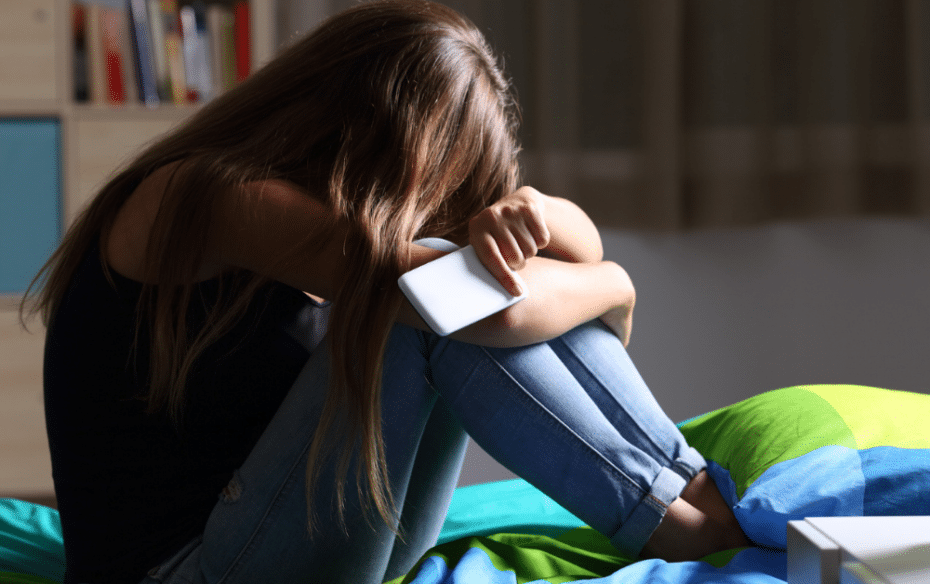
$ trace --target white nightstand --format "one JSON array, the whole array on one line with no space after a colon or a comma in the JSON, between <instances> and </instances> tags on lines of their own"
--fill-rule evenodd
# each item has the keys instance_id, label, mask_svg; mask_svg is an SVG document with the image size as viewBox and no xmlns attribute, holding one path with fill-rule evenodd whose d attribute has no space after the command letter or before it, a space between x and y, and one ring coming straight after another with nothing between
<instances>
[{"instance_id":1,"label":"white nightstand","mask_svg":"<svg viewBox=\"0 0 930 584\"><path fill-rule=\"evenodd\" d=\"M788 584L930 584L930 516L899 516L895 517L820 517L788 522Z\"/></svg>"}]
</instances>

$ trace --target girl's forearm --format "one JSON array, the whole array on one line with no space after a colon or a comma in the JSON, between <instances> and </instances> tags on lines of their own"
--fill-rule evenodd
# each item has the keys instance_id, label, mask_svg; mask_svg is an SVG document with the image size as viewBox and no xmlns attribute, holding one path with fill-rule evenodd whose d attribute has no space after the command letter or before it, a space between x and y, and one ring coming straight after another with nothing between
<instances>
[{"instance_id":1,"label":"girl's forearm","mask_svg":"<svg viewBox=\"0 0 930 584\"><path fill-rule=\"evenodd\" d=\"M573 218L581 237L567 237L560 229L569 229L573 221L564 221L559 224L551 241L573 240L560 248L562 257L554 258L537 256L528 260L525 267L518 272L526 285L528 294L526 299L502 311L452 334L452 338L477 345L501 347L523 346L553 339L583 323L599 317L619 307L632 304L635 300L635 289L626 271L616 263L601 260L600 238L585 214L583 219ZM411 260L408 270L446 254L446 253L413 244L411 248ZM430 330L406 299L402 305L397 321L424 330ZM561 205L563 201L583 215L579 208L560 198L556 204Z\"/></svg>"},{"instance_id":2,"label":"girl's forearm","mask_svg":"<svg viewBox=\"0 0 930 584\"><path fill-rule=\"evenodd\" d=\"M603 258L603 246L598 230L588 215L574 203L565 199L540 194L545 212L546 223L550 233L550 242L543 254L556 259L576 263L589 263L600 262Z\"/></svg>"},{"instance_id":3,"label":"girl's forearm","mask_svg":"<svg viewBox=\"0 0 930 584\"><path fill-rule=\"evenodd\" d=\"M520 274L527 286L528 298L451 336L456 339L484 346L508 347L523 346L553 339L583 323L594 319L615 308L634 301L635 291L628 275L623 268L612 262L572 263L539 257L530 259Z\"/></svg>"}]
</instances>

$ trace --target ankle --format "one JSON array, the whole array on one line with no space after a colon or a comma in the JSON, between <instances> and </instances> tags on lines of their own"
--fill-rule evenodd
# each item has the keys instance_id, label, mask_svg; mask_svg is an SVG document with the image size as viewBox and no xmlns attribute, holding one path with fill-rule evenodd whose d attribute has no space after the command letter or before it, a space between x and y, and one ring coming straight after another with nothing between
<instances>
[{"instance_id":1,"label":"ankle","mask_svg":"<svg viewBox=\"0 0 930 584\"><path fill-rule=\"evenodd\" d=\"M748 538L737 521L734 520L730 525L726 526L727 530L726 543L726 549L733 549L738 548L751 547L754 545Z\"/></svg>"},{"instance_id":2,"label":"ankle","mask_svg":"<svg viewBox=\"0 0 930 584\"><path fill-rule=\"evenodd\" d=\"M720 521L710 516L680 498L669 506L668 512L647 543L641 554L641 558L659 558L670 562L681 561L694 561L713 553L752 545L735 520L731 524Z\"/></svg>"},{"instance_id":3,"label":"ankle","mask_svg":"<svg viewBox=\"0 0 930 584\"><path fill-rule=\"evenodd\" d=\"M662 520L643 549L641 558L659 558L670 562L695 560L725 548L725 532L721 524L680 498L672 502Z\"/></svg>"},{"instance_id":4,"label":"ankle","mask_svg":"<svg viewBox=\"0 0 930 584\"><path fill-rule=\"evenodd\" d=\"M702 470L694 476L681 493L680 497L709 516L724 524L737 524L731 508L724 499L717 486L706 470Z\"/></svg>"}]
</instances>

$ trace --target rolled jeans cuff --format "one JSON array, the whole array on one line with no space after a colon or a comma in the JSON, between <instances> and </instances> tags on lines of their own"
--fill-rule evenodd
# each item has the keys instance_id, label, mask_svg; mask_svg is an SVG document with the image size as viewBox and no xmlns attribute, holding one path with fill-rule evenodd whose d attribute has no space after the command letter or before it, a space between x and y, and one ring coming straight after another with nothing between
<instances>
[{"instance_id":1,"label":"rolled jeans cuff","mask_svg":"<svg viewBox=\"0 0 930 584\"><path fill-rule=\"evenodd\" d=\"M650 487L650 489L620 528L610 539L611 543L622 553L633 559L638 558L642 550L665 515L670 504L677 499L693 477L706 467L706 460L693 448L688 446L670 468L662 468Z\"/></svg>"},{"instance_id":2,"label":"rolled jeans cuff","mask_svg":"<svg viewBox=\"0 0 930 584\"><path fill-rule=\"evenodd\" d=\"M707 460L694 447L688 446L682 450L679 457L674 462L671 468L680 475L688 482L701 471L707 469Z\"/></svg>"}]
</instances>

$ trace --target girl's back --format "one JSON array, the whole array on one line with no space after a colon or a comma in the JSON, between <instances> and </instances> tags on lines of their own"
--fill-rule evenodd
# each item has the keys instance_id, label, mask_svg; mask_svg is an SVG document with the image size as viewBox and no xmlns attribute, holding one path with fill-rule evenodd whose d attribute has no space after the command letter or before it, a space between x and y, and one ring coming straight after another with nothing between
<instances>
[{"instance_id":1,"label":"girl's back","mask_svg":"<svg viewBox=\"0 0 930 584\"><path fill-rule=\"evenodd\" d=\"M66 539L70 575L84 581L140 581L138 566L152 566L203 531L204 524L232 471L240 466L279 405L308 356L308 349L292 337L292 331L312 313L323 319L326 311L295 290L276 283L262 291L239 326L203 354L189 382L195 387L180 427L176 431L166 413L146 415L145 391L148 372L148 334L144 330L135 335L140 284L111 271L115 286L109 284L102 270L99 251L95 246L85 257L48 332L45 374L45 404L56 491ZM202 320L220 285L230 285L230 278L213 278L197 285L198 301L188 313L192 324Z\"/></svg>"}]
</instances>

